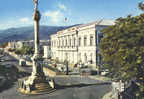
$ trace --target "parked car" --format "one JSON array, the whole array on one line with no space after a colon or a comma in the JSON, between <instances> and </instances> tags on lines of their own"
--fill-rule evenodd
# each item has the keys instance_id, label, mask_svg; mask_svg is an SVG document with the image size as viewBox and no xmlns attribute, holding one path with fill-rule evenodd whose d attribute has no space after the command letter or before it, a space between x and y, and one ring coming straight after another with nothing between
<instances>
[{"instance_id":1,"label":"parked car","mask_svg":"<svg viewBox=\"0 0 144 99\"><path fill-rule=\"evenodd\" d=\"M19 61L19 65L22 66L26 66L26 61L24 59L20 59Z\"/></svg>"},{"instance_id":2,"label":"parked car","mask_svg":"<svg viewBox=\"0 0 144 99\"><path fill-rule=\"evenodd\" d=\"M104 76L110 72L107 70L103 70L102 72L101 70L101 75Z\"/></svg>"},{"instance_id":3,"label":"parked car","mask_svg":"<svg viewBox=\"0 0 144 99\"><path fill-rule=\"evenodd\" d=\"M4 62L6 60L0 59L0 62Z\"/></svg>"}]
</instances>

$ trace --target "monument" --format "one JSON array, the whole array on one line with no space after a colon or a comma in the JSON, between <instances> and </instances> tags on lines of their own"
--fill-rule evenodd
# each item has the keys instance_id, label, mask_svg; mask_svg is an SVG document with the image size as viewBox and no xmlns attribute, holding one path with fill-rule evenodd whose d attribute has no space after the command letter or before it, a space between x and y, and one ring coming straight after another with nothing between
<instances>
[{"instance_id":1,"label":"monument","mask_svg":"<svg viewBox=\"0 0 144 99\"><path fill-rule=\"evenodd\" d=\"M41 17L40 13L38 9L38 0L33 0L35 8L34 9L33 19L34 21L34 49L35 47L34 52L34 54L32 58L33 65L32 70L31 76L23 78L18 80L18 91L19 91L24 94L36 94L49 93L54 91L55 90L54 88L54 84L53 80L46 80L46 78L44 74L43 69L42 63L43 59L40 55L39 52L39 22Z\"/></svg>"}]
</instances>

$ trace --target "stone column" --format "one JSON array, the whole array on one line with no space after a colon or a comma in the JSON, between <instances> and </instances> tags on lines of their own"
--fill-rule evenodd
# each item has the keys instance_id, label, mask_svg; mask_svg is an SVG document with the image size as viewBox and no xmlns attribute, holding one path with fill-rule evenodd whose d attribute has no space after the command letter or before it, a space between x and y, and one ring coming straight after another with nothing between
<instances>
[{"instance_id":1,"label":"stone column","mask_svg":"<svg viewBox=\"0 0 144 99\"><path fill-rule=\"evenodd\" d=\"M33 68L32 75L36 75L38 71L37 70L38 67L36 61L37 63L37 59L38 61L40 57L39 52L39 24L40 16L40 12L36 9L34 9L33 19L34 21L34 48L35 50L33 58Z\"/></svg>"},{"instance_id":2,"label":"stone column","mask_svg":"<svg viewBox=\"0 0 144 99\"><path fill-rule=\"evenodd\" d=\"M35 42L34 40L35 50L35 54L34 52L35 56L38 56L39 54L39 20L35 20L34 18L34 34ZM39 16L40 18L40 13Z\"/></svg>"}]
</instances>

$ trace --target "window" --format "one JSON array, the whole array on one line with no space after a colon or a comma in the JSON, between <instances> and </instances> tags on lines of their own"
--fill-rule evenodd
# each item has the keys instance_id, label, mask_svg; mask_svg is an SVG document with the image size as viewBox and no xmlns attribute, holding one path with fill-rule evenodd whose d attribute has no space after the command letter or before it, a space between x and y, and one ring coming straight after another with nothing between
<instances>
[{"instance_id":1,"label":"window","mask_svg":"<svg viewBox=\"0 0 144 99\"><path fill-rule=\"evenodd\" d=\"M93 54L91 52L90 56L91 60L90 58L90 63L93 64Z\"/></svg>"},{"instance_id":2,"label":"window","mask_svg":"<svg viewBox=\"0 0 144 99\"><path fill-rule=\"evenodd\" d=\"M87 46L87 37L84 37L84 46Z\"/></svg>"},{"instance_id":3,"label":"window","mask_svg":"<svg viewBox=\"0 0 144 99\"><path fill-rule=\"evenodd\" d=\"M81 46L81 38L79 36L79 41L78 45Z\"/></svg>"},{"instance_id":4,"label":"window","mask_svg":"<svg viewBox=\"0 0 144 99\"><path fill-rule=\"evenodd\" d=\"M85 52L84 57L85 60L84 60L86 64L87 60L87 54Z\"/></svg>"},{"instance_id":5,"label":"window","mask_svg":"<svg viewBox=\"0 0 144 99\"><path fill-rule=\"evenodd\" d=\"M71 38L70 40L70 44L69 44L71 47Z\"/></svg>"},{"instance_id":6,"label":"window","mask_svg":"<svg viewBox=\"0 0 144 99\"><path fill-rule=\"evenodd\" d=\"M73 46L75 47L76 46L75 42L76 44L76 39L74 38Z\"/></svg>"},{"instance_id":7,"label":"window","mask_svg":"<svg viewBox=\"0 0 144 99\"><path fill-rule=\"evenodd\" d=\"M93 46L93 36L90 36L90 46Z\"/></svg>"},{"instance_id":8,"label":"window","mask_svg":"<svg viewBox=\"0 0 144 99\"><path fill-rule=\"evenodd\" d=\"M65 46L67 46L67 38L66 40L65 44L66 42Z\"/></svg>"}]
</instances>

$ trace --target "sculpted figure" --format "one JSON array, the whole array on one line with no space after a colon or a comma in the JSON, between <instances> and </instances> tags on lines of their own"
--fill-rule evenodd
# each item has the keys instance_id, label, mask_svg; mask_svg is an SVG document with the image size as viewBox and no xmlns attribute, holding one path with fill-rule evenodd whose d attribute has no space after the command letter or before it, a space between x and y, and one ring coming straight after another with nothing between
<instances>
[{"instance_id":1,"label":"sculpted figure","mask_svg":"<svg viewBox=\"0 0 144 99\"><path fill-rule=\"evenodd\" d=\"M34 9L37 10L38 6L38 0L33 0L35 7Z\"/></svg>"}]
</instances>

